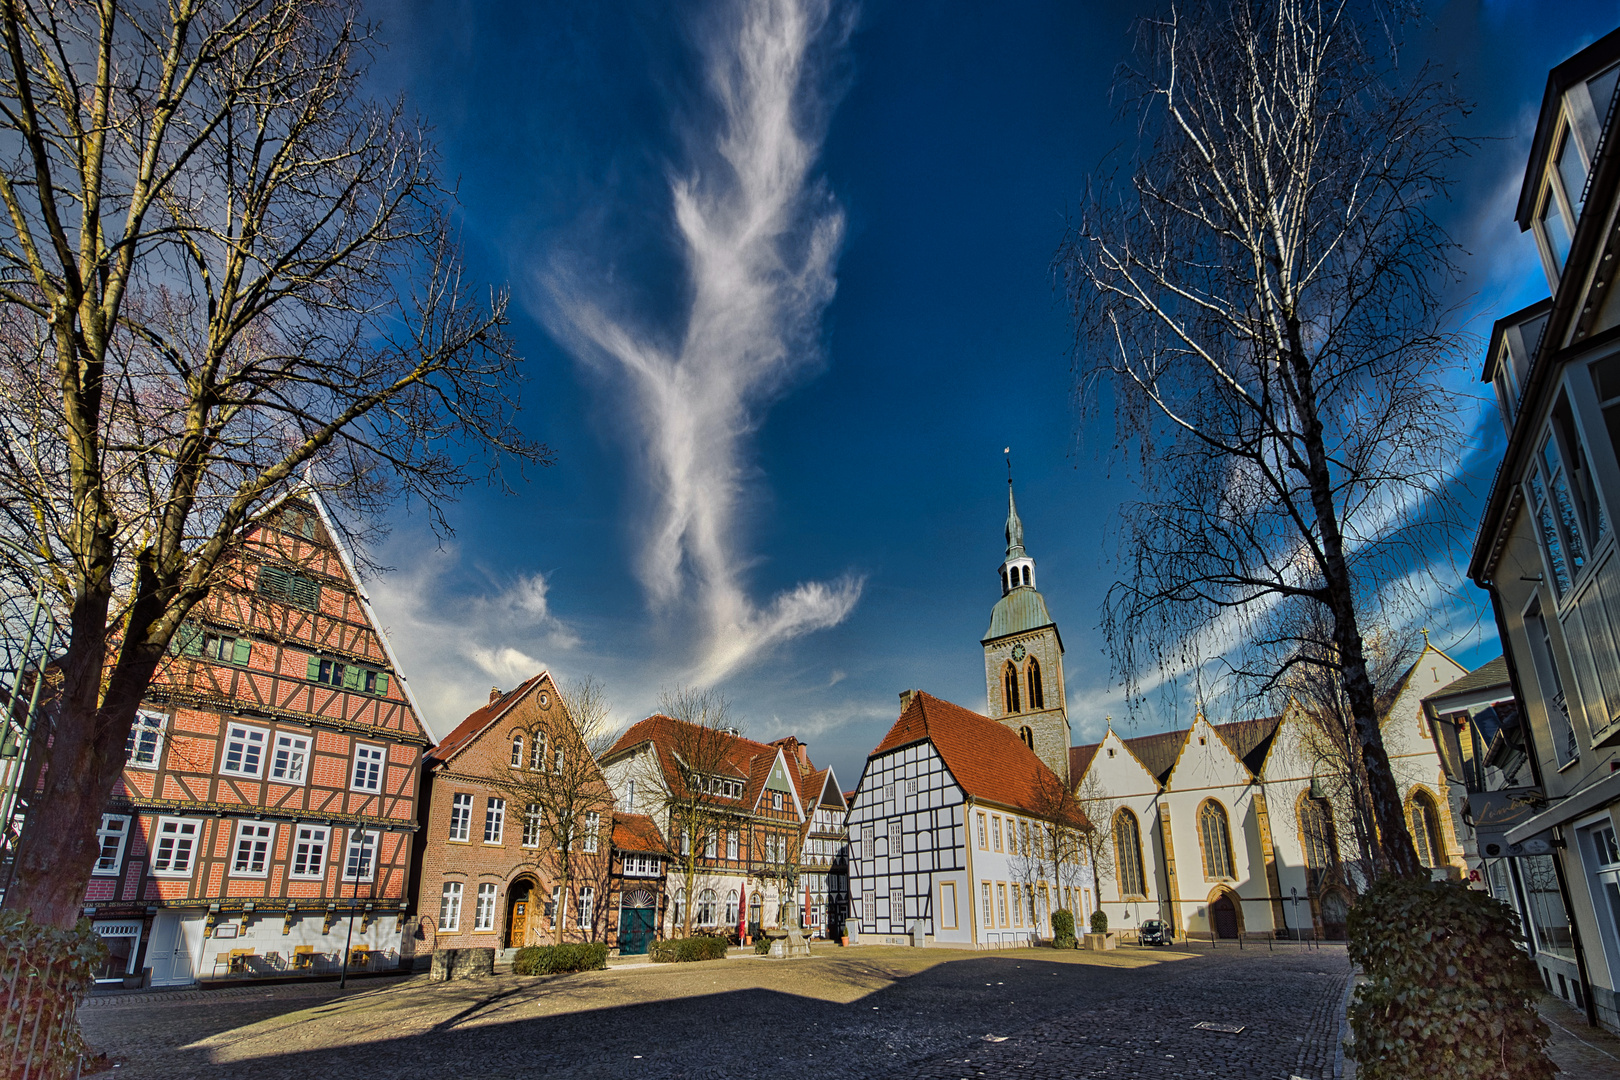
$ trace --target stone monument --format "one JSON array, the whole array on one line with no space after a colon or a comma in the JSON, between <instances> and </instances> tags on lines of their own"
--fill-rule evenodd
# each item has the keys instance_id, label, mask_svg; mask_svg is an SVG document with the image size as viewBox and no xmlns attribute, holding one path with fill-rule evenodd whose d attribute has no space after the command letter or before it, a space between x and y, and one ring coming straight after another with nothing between
<instances>
[{"instance_id":1,"label":"stone monument","mask_svg":"<svg viewBox=\"0 0 1620 1080\"><path fill-rule=\"evenodd\" d=\"M780 959L811 956L811 950L800 929L797 904L789 903L783 907L783 920L786 925L778 925L766 929L763 934L771 940L767 956L774 959Z\"/></svg>"}]
</instances>

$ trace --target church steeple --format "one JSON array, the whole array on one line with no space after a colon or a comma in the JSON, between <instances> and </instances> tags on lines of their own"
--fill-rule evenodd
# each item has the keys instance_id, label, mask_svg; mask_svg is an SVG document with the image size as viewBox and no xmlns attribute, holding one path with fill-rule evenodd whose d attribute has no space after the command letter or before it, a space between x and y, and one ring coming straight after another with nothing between
<instances>
[{"instance_id":1,"label":"church steeple","mask_svg":"<svg viewBox=\"0 0 1620 1080\"><path fill-rule=\"evenodd\" d=\"M1005 528L1006 554L1000 569L1002 595L992 612L990 628L981 643L985 651L988 715L1014 731L1058 776L1067 779L1070 732L1067 716L1062 661L1063 647L1059 634L1036 587L1034 561L1025 549L1024 527L1017 510L1009 454L1008 465L1008 511Z\"/></svg>"}]
</instances>

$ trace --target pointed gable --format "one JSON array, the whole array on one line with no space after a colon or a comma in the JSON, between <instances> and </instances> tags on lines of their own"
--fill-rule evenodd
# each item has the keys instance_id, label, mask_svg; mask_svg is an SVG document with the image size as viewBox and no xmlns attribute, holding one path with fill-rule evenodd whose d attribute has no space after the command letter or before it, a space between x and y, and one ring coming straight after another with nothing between
<instances>
[{"instance_id":1,"label":"pointed gable","mask_svg":"<svg viewBox=\"0 0 1620 1080\"><path fill-rule=\"evenodd\" d=\"M1161 785L1166 782L1177 761L1191 729L1164 732L1121 740L1142 765Z\"/></svg>"},{"instance_id":2,"label":"pointed gable","mask_svg":"<svg viewBox=\"0 0 1620 1080\"><path fill-rule=\"evenodd\" d=\"M542 671L469 715L442 741L430 752L429 757L434 764L445 763L513 709L524 697L544 686L554 694L555 689L546 670Z\"/></svg>"},{"instance_id":3,"label":"pointed gable","mask_svg":"<svg viewBox=\"0 0 1620 1080\"><path fill-rule=\"evenodd\" d=\"M921 742L930 742L964 792L973 798L1044 815L1050 792L1062 790L1062 781L1009 729L991 719L921 691L915 692L886 736L870 754L869 759Z\"/></svg>"}]
</instances>

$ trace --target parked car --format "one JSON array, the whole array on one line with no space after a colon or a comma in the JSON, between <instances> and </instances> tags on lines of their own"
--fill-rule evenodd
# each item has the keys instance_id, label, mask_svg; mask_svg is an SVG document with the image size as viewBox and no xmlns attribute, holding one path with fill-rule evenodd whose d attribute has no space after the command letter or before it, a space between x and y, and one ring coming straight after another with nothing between
<instances>
[{"instance_id":1,"label":"parked car","mask_svg":"<svg viewBox=\"0 0 1620 1080\"><path fill-rule=\"evenodd\" d=\"M1138 935L1138 944L1155 946L1172 944L1173 933L1169 924L1160 920L1148 920L1141 923Z\"/></svg>"}]
</instances>

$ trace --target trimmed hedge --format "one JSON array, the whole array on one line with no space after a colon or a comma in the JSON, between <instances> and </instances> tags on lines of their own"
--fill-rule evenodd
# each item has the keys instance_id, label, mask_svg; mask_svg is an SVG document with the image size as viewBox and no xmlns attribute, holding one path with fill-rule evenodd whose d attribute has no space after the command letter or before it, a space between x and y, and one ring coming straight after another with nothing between
<instances>
[{"instance_id":1,"label":"trimmed hedge","mask_svg":"<svg viewBox=\"0 0 1620 1080\"><path fill-rule=\"evenodd\" d=\"M1074 917L1072 912L1061 908L1052 912L1051 921L1053 932L1053 948L1070 949L1076 948L1077 942L1074 930Z\"/></svg>"},{"instance_id":2,"label":"trimmed hedge","mask_svg":"<svg viewBox=\"0 0 1620 1080\"><path fill-rule=\"evenodd\" d=\"M1381 880L1355 904L1349 915L1349 956L1367 975L1349 1011L1359 1076L1365 1080L1550 1080L1556 1070L1544 1052L1549 1030L1535 1010L1542 987L1531 961L1515 946L1520 937L1516 915L1506 905L1459 882L1439 882L1389 877Z\"/></svg>"},{"instance_id":3,"label":"trimmed hedge","mask_svg":"<svg viewBox=\"0 0 1620 1080\"><path fill-rule=\"evenodd\" d=\"M666 963L675 962L691 962L726 958L729 943L722 937L694 936L689 938L674 938L652 943L649 950L650 959L654 962Z\"/></svg>"},{"instance_id":4,"label":"trimmed hedge","mask_svg":"<svg viewBox=\"0 0 1620 1080\"><path fill-rule=\"evenodd\" d=\"M1095 934L1103 934L1107 933L1108 927L1108 919L1104 910L1099 907L1090 917L1090 931Z\"/></svg>"},{"instance_id":5,"label":"trimmed hedge","mask_svg":"<svg viewBox=\"0 0 1620 1080\"><path fill-rule=\"evenodd\" d=\"M542 975L605 969L609 949L605 943L566 943L558 945L540 947L534 946L520 948L514 956L513 973L520 975Z\"/></svg>"},{"instance_id":6,"label":"trimmed hedge","mask_svg":"<svg viewBox=\"0 0 1620 1080\"><path fill-rule=\"evenodd\" d=\"M757 955L768 955L771 947L771 939L762 933L756 939L754 943L754 950Z\"/></svg>"}]
</instances>

